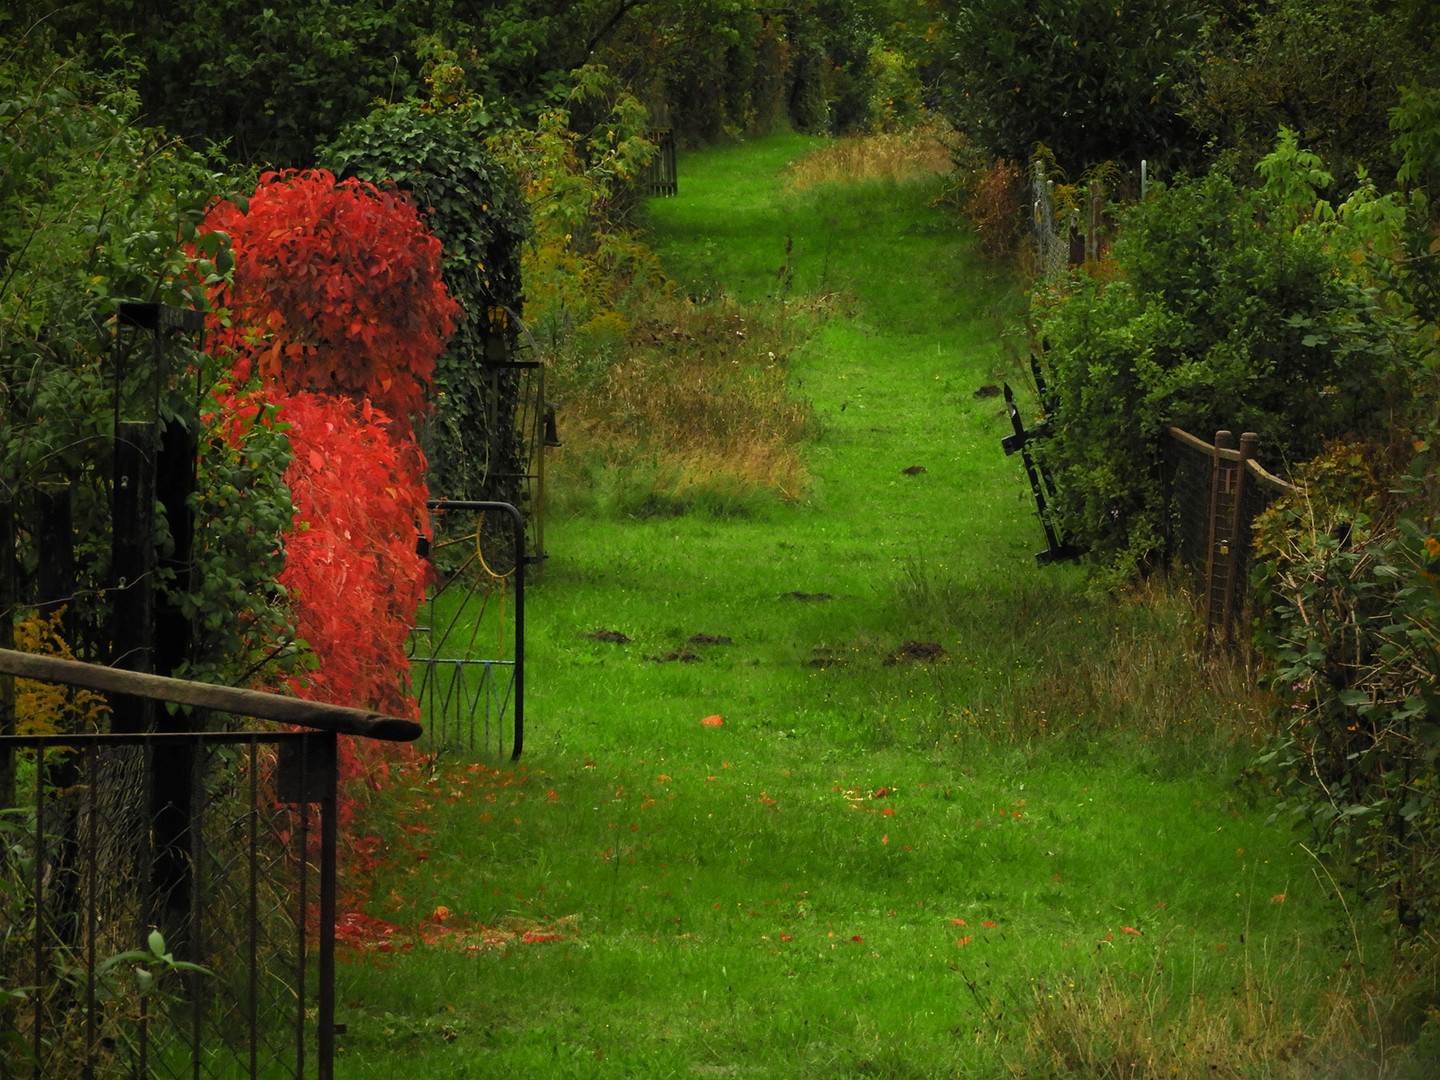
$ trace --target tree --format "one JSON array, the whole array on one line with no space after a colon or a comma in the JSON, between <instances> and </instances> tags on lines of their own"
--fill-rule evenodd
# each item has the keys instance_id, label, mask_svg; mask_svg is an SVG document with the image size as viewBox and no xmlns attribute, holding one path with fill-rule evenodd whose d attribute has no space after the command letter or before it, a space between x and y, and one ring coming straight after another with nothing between
<instances>
[{"instance_id":1,"label":"tree","mask_svg":"<svg viewBox=\"0 0 1440 1080\"><path fill-rule=\"evenodd\" d=\"M1050 149L1058 161L1077 170L1107 160L1126 163L1164 158L1192 144L1175 87L1196 42L1203 12L1200 0L1153 3L1143 0L1039 0L1021 5L1008 0L948 0L951 61L946 112L977 143L996 156L1025 160L1038 141Z\"/></svg>"},{"instance_id":2,"label":"tree","mask_svg":"<svg viewBox=\"0 0 1440 1080\"><path fill-rule=\"evenodd\" d=\"M1232 152L1242 170L1249 171L1270 149L1280 126L1295 131L1301 143L1320 155L1343 184L1349 186L1360 164L1382 179L1393 173L1396 163L1388 129L1388 111L1399 104L1400 88L1409 80L1435 76L1438 67L1435 13L1383 0L1283 0L1257 8L1250 17L1213 18L1198 62L1182 91L1185 110L1202 136L1212 138L1218 148Z\"/></svg>"}]
</instances>

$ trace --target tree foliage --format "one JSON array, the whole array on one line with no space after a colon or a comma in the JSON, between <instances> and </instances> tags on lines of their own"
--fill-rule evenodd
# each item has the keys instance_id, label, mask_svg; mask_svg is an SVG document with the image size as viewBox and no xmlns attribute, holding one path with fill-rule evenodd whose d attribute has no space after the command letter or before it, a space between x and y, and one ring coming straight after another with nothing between
<instances>
[{"instance_id":1,"label":"tree foliage","mask_svg":"<svg viewBox=\"0 0 1440 1080\"><path fill-rule=\"evenodd\" d=\"M1213 140L1217 150L1232 154L1242 169L1249 169L1268 152L1280 126L1295 132L1301 143L1322 157L1346 186L1360 164L1388 181L1397 164L1388 130L1388 111L1398 104L1400 88L1415 79L1433 78L1437 74L1436 33L1433 5L1374 0L1280 0L1247 8L1230 17L1212 16L1199 49L1200 61L1193 66L1182 89L1185 110L1201 136Z\"/></svg>"},{"instance_id":2,"label":"tree foliage","mask_svg":"<svg viewBox=\"0 0 1440 1080\"><path fill-rule=\"evenodd\" d=\"M185 5L171 0L141 5L129 0L90 0L67 3L20 0L10 14L14 23L48 36L59 48L74 44L97 61L127 58L140 68L137 89L148 122L164 128L199 152L216 143L234 160L280 168L311 165L315 145L347 122L365 115L375 100L399 100L418 87L421 62L411 44L442 18L449 5L420 4L414 0L274 0L263 5L237 0ZM104 48L106 37L125 43L121 52Z\"/></svg>"},{"instance_id":3,"label":"tree foliage","mask_svg":"<svg viewBox=\"0 0 1440 1080\"><path fill-rule=\"evenodd\" d=\"M318 171L265 176L252 197L214 205L205 227L229 237L237 258L233 286L216 291L230 305L217 315L217 340L239 375L256 374L280 421L288 426L293 456L284 476L295 501L295 518L285 540L285 566L279 577L295 613L296 632L307 650L308 670L289 682L304 697L418 717L418 704L411 695L405 647L429 571L417 552L417 537L430 535L423 459L409 422L426 411L424 392L457 310L440 277L439 241L425 228L407 195ZM358 784L375 784L385 768L383 754L368 740L346 740L341 765L347 792L342 814L353 813Z\"/></svg>"},{"instance_id":4,"label":"tree foliage","mask_svg":"<svg viewBox=\"0 0 1440 1080\"><path fill-rule=\"evenodd\" d=\"M418 717L418 703L410 694L405 643L423 597L427 571L416 551L417 536L429 536L427 489L406 438L390 431L390 419L373 405L325 394L277 390L271 395L294 452L285 477L295 503L295 529L286 539L286 563L279 577L297 611L296 633L314 653L318 666L291 681L303 696L339 704L377 709L396 716Z\"/></svg>"},{"instance_id":5,"label":"tree foliage","mask_svg":"<svg viewBox=\"0 0 1440 1080\"><path fill-rule=\"evenodd\" d=\"M373 401L408 432L410 420L424 412L436 356L441 352L461 310L442 284L439 240L425 228L407 195L352 179L338 182L328 170L264 174L254 194L242 203L223 201L212 207L205 221L206 233L227 236L237 264L233 281L217 288L216 301L228 311L213 318L216 347L232 357L238 382L254 376L297 392L313 390Z\"/></svg>"},{"instance_id":6,"label":"tree foliage","mask_svg":"<svg viewBox=\"0 0 1440 1080\"><path fill-rule=\"evenodd\" d=\"M212 392L228 375L220 364L182 338L166 344L172 378L157 386L150 336L119 331L116 317L122 300L154 301L203 309L232 266L222 235L197 236L207 202L229 184L173 140L138 124L139 101L129 72L103 76L27 37L0 62L0 372L0 490L17 508L21 603L38 601L39 539L34 529L41 487L68 491L76 542L73 586L64 627L76 656L93 661L111 657L110 527L114 420L153 420L151 454L165 425L180 425L196 436L200 449L192 508L200 513L191 575L157 572L159 594L189 617L195 631L185 670L196 677L232 682L267 660L288 631L287 615L271 583L278 568L277 531L288 518L288 495L280 481L289 450L267 432L231 429L234 438L212 438L220 409ZM216 506L242 512L221 526ZM161 516L159 534L168 539L170 526Z\"/></svg>"},{"instance_id":7,"label":"tree foliage","mask_svg":"<svg viewBox=\"0 0 1440 1080\"><path fill-rule=\"evenodd\" d=\"M1189 140L1175 87L1196 42L1203 10L1199 0L1159 4L1136 0L1043 0L1019 5L1006 0L959 0L948 5L952 72L947 81L947 111L959 128L994 155L1025 160L1038 141L1050 149L1059 161L1076 169L1106 160L1129 163L1164 158L1186 147Z\"/></svg>"}]
</instances>

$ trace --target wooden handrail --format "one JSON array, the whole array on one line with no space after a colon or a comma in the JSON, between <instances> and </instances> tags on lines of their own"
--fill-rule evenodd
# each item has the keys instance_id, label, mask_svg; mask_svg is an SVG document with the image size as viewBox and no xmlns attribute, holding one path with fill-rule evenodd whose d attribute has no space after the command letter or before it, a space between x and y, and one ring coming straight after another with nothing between
<instances>
[{"instance_id":1,"label":"wooden handrail","mask_svg":"<svg viewBox=\"0 0 1440 1080\"><path fill-rule=\"evenodd\" d=\"M375 712L318 702L261 691L210 684L136 672L77 661L0 649L0 673L44 682L65 684L103 693L117 693L242 715L320 730L394 742L412 742L423 733L420 723Z\"/></svg>"},{"instance_id":2,"label":"wooden handrail","mask_svg":"<svg viewBox=\"0 0 1440 1080\"><path fill-rule=\"evenodd\" d=\"M1178 443L1196 452L1231 461L1241 461L1242 457L1238 449L1218 447L1174 425L1167 425L1164 430L1166 434ZM1267 470L1252 458L1245 462L1246 469L1260 482L1279 494L1304 495L1304 490L1280 478Z\"/></svg>"}]
</instances>

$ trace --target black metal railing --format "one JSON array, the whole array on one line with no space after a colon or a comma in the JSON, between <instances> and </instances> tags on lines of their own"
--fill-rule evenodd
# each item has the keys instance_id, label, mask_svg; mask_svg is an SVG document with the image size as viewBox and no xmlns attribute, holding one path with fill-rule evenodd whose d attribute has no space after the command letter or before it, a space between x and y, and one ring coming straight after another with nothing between
<instances>
[{"instance_id":1,"label":"black metal railing","mask_svg":"<svg viewBox=\"0 0 1440 1080\"><path fill-rule=\"evenodd\" d=\"M334 987L337 737L343 734L408 742L421 734L419 725L402 719L252 691L187 682L0 649L0 674L310 726L326 730L0 736L0 755L15 778L12 805L0 812L0 1077L152 1078L333 1078L336 1033Z\"/></svg>"}]
</instances>

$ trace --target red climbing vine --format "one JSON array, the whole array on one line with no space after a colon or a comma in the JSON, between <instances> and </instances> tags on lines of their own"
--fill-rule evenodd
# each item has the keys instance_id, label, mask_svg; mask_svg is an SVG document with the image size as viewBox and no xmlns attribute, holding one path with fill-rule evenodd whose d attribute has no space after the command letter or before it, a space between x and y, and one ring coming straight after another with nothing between
<instances>
[{"instance_id":1,"label":"red climbing vine","mask_svg":"<svg viewBox=\"0 0 1440 1080\"><path fill-rule=\"evenodd\" d=\"M337 182L328 171L265 173L253 197L240 203L220 202L208 214L206 228L228 234L236 260L233 284L217 287L212 325L217 346L231 357L237 386L257 376L291 440L292 458L285 475L295 507L294 527L285 538L285 566L279 577L292 605L296 636L309 647L308 668L290 683L304 697L418 718L418 706L411 694L405 643L423 595L427 565L416 552L416 536L429 533L423 458L410 423L424 413L431 372L459 313L440 276L440 243L426 229L406 196L355 180ZM366 788L379 788L389 770L383 747L368 741L341 739L341 824L348 824Z\"/></svg>"},{"instance_id":2,"label":"red climbing vine","mask_svg":"<svg viewBox=\"0 0 1440 1080\"><path fill-rule=\"evenodd\" d=\"M326 170L264 173L254 195L243 203L219 202L208 213L205 229L228 234L236 261L233 283L213 299L229 316L213 320L217 346L233 355L238 382L253 375L293 392L314 391L371 401L391 417L398 432L408 433L410 419L422 413L435 362L462 311L443 286L440 266L441 244L421 221L407 195L353 179L338 181Z\"/></svg>"}]
</instances>

